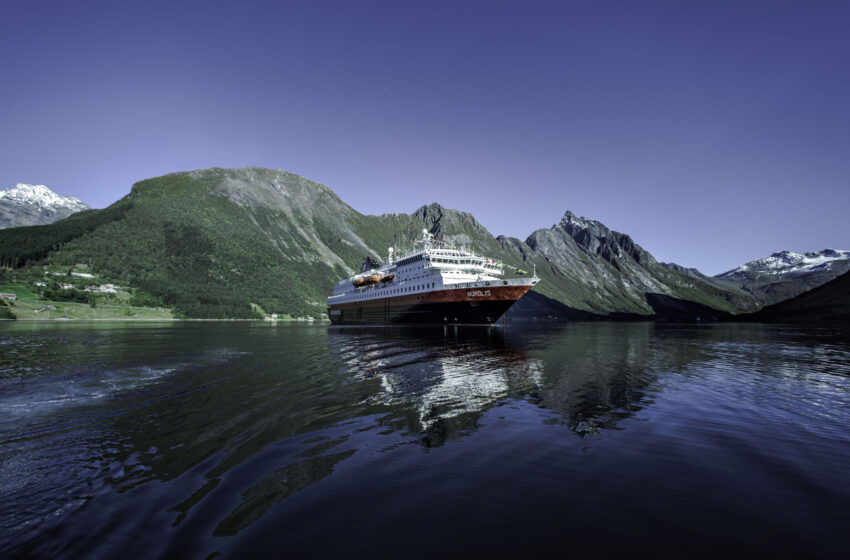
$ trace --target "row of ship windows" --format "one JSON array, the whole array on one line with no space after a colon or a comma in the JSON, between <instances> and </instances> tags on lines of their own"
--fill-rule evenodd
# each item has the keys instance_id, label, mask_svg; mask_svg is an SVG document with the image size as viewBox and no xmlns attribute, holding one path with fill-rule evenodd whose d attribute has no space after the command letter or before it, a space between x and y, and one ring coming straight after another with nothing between
<instances>
[{"instance_id":1,"label":"row of ship windows","mask_svg":"<svg viewBox=\"0 0 850 560\"><path fill-rule=\"evenodd\" d=\"M490 263L485 263L483 259L471 258L451 259L431 257L428 261L433 264L447 264L462 265L475 264L490 269L498 269L498 265ZM402 267L423 260L422 255L408 259L405 259L396 263L396 267Z\"/></svg>"},{"instance_id":2,"label":"row of ship windows","mask_svg":"<svg viewBox=\"0 0 850 560\"><path fill-rule=\"evenodd\" d=\"M394 288L387 292L386 293L382 291L377 294L360 294L356 295L355 299L368 299L376 295L384 296L385 294L407 293L423 289L430 289L435 287L435 283L429 283L421 285L413 286L401 288Z\"/></svg>"},{"instance_id":3,"label":"row of ship windows","mask_svg":"<svg viewBox=\"0 0 850 560\"><path fill-rule=\"evenodd\" d=\"M430 260L434 263L445 264L473 264L482 265L484 260L480 259L451 259L433 258Z\"/></svg>"}]
</instances>

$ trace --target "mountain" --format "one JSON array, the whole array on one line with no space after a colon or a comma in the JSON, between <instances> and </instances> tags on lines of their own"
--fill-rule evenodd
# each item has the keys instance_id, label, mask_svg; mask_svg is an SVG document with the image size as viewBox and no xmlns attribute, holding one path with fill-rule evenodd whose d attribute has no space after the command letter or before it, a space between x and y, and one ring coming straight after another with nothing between
<instances>
[{"instance_id":1,"label":"mountain","mask_svg":"<svg viewBox=\"0 0 850 560\"><path fill-rule=\"evenodd\" d=\"M795 297L766 307L755 313L742 316L741 319L760 321L816 322L826 321L850 321L850 271L822 285Z\"/></svg>"},{"instance_id":2,"label":"mountain","mask_svg":"<svg viewBox=\"0 0 850 560\"><path fill-rule=\"evenodd\" d=\"M44 185L32 185L19 183L13 188L0 191L0 229L14 227L49 224L67 217L77 212L90 209L88 205L71 196L65 197L59 196Z\"/></svg>"},{"instance_id":3,"label":"mountain","mask_svg":"<svg viewBox=\"0 0 850 560\"><path fill-rule=\"evenodd\" d=\"M770 305L791 298L828 282L850 270L850 251L842 251L830 249L802 254L789 251L774 253L767 257L751 261L739 267L715 276L719 280L729 282L751 293L763 304Z\"/></svg>"},{"instance_id":4,"label":"mountain","mask_svg":"<svg viewBox=\"0 0 850 560\"><path fill-rule=\"evenodd\" d=\"M330 188L286 171L257 168L213 169L170 174L136 183L128 195L106 209L81 212L55 224L0 230L0 266L14 268L16 277L35 283L44 278L45 270L68 275L81 266L104 281L132 287L136 296L153 305L169 306L190 317L254 317L259 312L317 316L325 310L326 298L334 282L358 269L364 257L385 258L388 246L401 255L424 228L445 241L467 245L479 253L503 260L511 268L535 271L544 281L510 310L513 317L711 319L758 307L755 298L743 290L671 265L660 264L627 235L610 230L602 224L567 212L559 224L535 232L525 240L493 235L470 214L431 203L410 214L363 215L344 203Z\"/></svg>"},{"instance_id":5,"label":"mountain","mask_svg":"<svg viewBox=\"0 0 850 560\"><path fill-rule=\"evenodd\" d=\"M576 311L594 314L598 317L658 317L672 319L719 318L729 313L755 309L758 304L751 295L732 285L720 286L698 273L690 274L680 267L661 264L627 235L611 230L600 222L576 215L568 211L559 223L548 229L537 230L523 242L509 238L499 238L503 246L515 259L522 259L525 269L535 265L537 272L544 280L534 291ZM522 300L515 306L517 314L524 312L523 305L533 303L534 295L527 303ZM565 315L555 311L554 316Z\"/></svg>"}]
</instances>

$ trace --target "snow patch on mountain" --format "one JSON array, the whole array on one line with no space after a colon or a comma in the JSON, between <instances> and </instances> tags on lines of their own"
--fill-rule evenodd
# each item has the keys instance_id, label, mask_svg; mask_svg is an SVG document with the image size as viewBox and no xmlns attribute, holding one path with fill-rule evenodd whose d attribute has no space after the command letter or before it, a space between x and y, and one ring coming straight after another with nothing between
<instances>
[{"instance_id":1,"label":"snow patch on mountain","mask_svg":"<svg viewBox=\"0 0 850 560\"><path fill-rule=\"evenodd\" d=\"M561 221L562 226L572 225L582 229L588 229L600 225L599 222L577 215L570 211L567 211Z\"/></svg>"}]
</instances>

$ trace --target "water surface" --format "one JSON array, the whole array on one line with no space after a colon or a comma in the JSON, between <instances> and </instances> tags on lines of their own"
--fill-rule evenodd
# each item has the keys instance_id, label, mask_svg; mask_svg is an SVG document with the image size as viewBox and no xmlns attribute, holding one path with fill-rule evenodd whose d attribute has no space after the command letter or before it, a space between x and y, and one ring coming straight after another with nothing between
<instances>
[{"instance_id":1,"label":"water surface","mask_svg":"<svg viewBox=\"0 0 850 560\"><path fill-rule=\"evenodd\" d=\"M7 556L76 557L338 556L431 557L462 553L501 557L522 554L679 557L728 556L731 551L761 557L834 557L850 553L850 337L844 330L754 325L676 325L592 323L543 327L398 329L238 323L70 324L20 323L0 324L0 548Z\"/></svg>"}]
</instances>

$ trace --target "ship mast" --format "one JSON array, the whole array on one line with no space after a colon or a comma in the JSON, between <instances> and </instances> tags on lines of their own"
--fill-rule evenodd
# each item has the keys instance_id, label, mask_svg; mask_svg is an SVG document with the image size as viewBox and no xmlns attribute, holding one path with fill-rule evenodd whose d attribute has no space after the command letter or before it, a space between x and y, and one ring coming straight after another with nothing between
<instances>
[{"instance_id":1,"label":"ship mast","mask_svg":"<svg viewBox=\"0 0 850 560\"><path fill-rule=\"evenodd\" d=\"M433 234L429 233L426 229L422 229L422 247L423 251L429 251L431 244L431 242L434 238Z\"/></svg>"}]
</instances>

